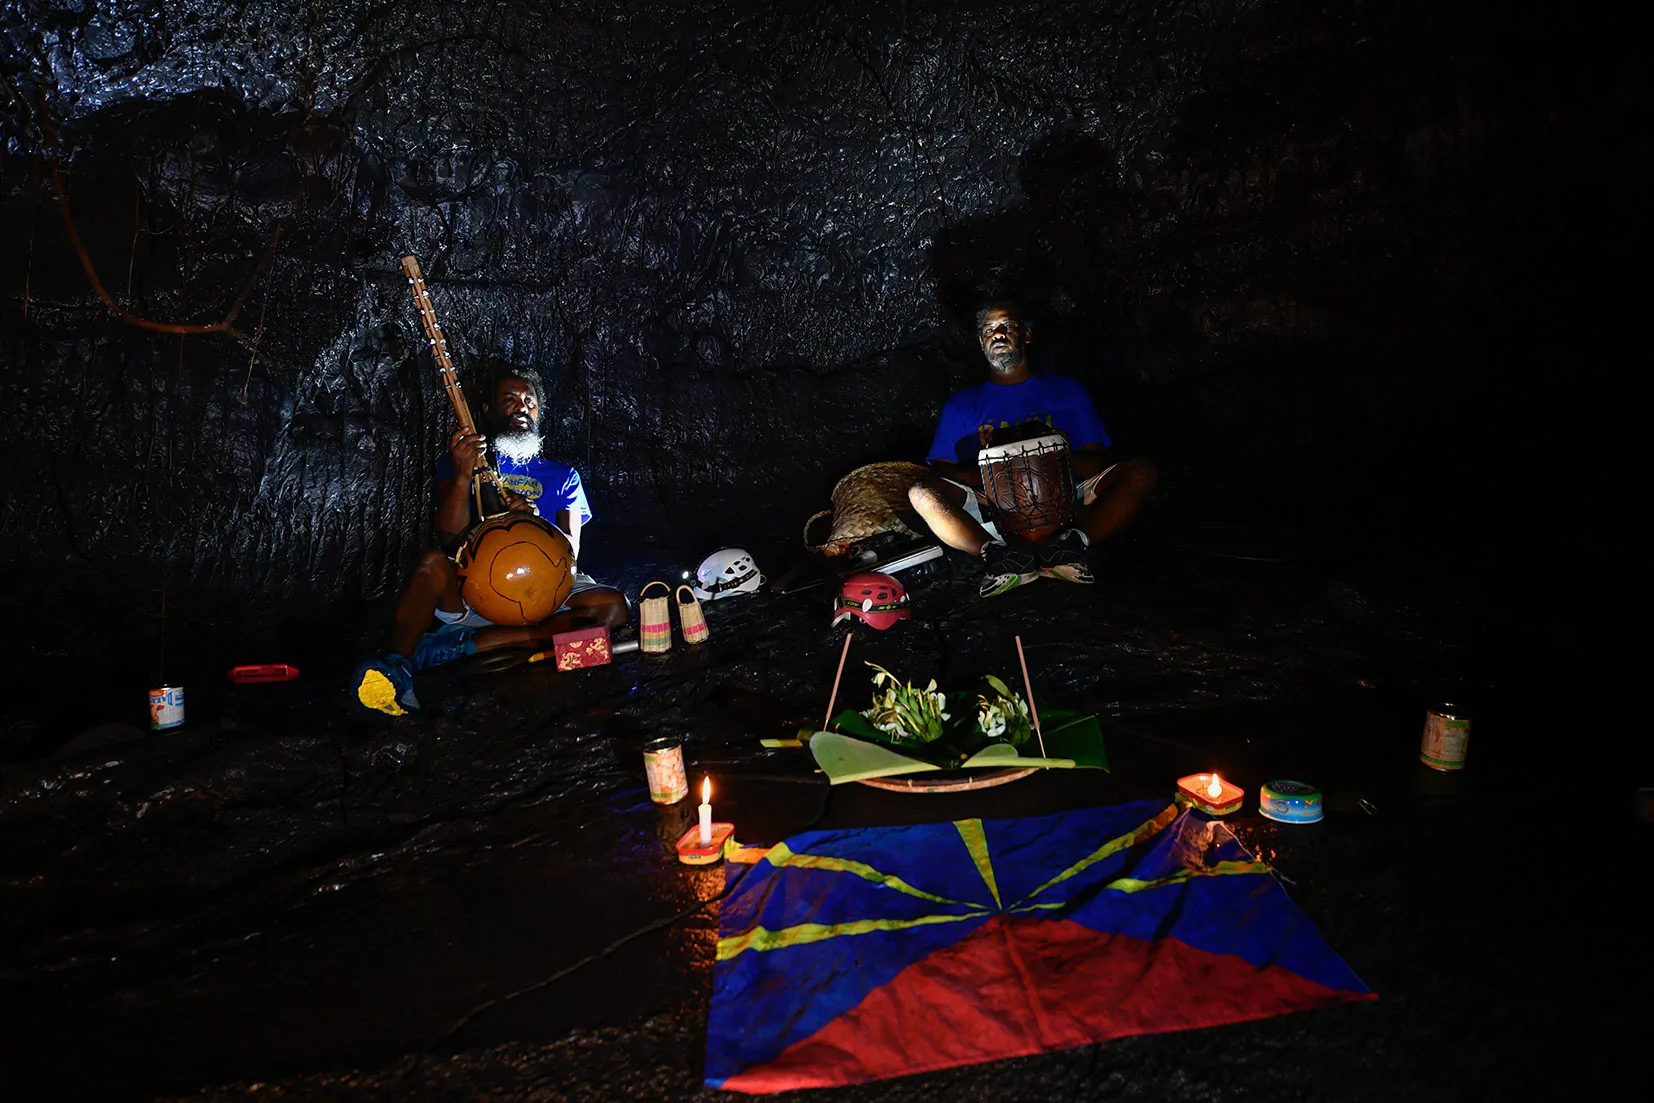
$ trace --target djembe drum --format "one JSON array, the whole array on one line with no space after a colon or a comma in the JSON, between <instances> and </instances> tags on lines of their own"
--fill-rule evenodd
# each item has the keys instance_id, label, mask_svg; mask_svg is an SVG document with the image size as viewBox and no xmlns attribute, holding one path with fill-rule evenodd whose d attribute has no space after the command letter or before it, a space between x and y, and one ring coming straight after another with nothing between
<instances>
[{"instance_id":1,"label":"djembe drum","mask_svg":"<svg viewBox=\"0 0 1654 1103\"><path fill-rule=\"evenodd\" d=\"M1067 437L1058 433L980 449L978 460L983 493L997 515L996 522L1002 536L1038 547L1055 535L1068 529L1073 523L1075 489Z\"/></svg>"}]
</instances>

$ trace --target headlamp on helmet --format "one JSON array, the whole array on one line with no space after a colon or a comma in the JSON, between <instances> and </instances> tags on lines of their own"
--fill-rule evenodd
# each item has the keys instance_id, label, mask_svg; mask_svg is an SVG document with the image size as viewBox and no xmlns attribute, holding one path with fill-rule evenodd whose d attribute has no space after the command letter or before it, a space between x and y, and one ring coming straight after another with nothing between
<instances>
[{"instance_id":1,"label":"headlamp on helmet","mask_svg":"<svg viewBox=\"0 0 1654 1103\"><path fill-rule=\"evenodd\" d=\"M891 575L879 572L863 572L851 576L844 581L835 604L834 626L851 617L859 618L876 629L887 629L899 621L910 619L911 614L907 594L899 582Z\"/></svg>"},{"instance_id":2,"label":"headlamp on helmet","mask_svg":"<svg viewBox=\"0 0 1654 1103\"><path fill-rule=\"evenodd\" d=\"M755 592L764 584L765 578L759 571L750 553L740 548L723 548L711 554L697 568L691 589L699 600L716 600L742 593Z\"/></svg>"}]
</instances>

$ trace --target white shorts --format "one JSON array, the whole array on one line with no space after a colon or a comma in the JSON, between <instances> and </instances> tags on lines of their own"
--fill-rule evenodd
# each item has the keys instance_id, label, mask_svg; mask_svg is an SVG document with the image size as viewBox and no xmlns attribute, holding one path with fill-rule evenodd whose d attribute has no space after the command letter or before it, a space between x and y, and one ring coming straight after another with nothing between
<instances>
[{"instance_id":1,"label":"white shorts","mask_svg":"<svg viewBox=\"0 0 1654 1103\"><path fill-rule=\"evenodd\" d=\"M983 498L977 491L965 484L949 479L942 480L965 491L964 509L975 520L995 539L1002 539L993 522L984 518L982 511ZM1076 502L1077 506L1088 506L1096 500L1096 489L1100 481L1118 464L1111 464L1094 475L1077 484L1075 490Z\"/></svg>"},{"instance_id":2,"label":"white shorts","mask_svg":"<svg viewBox=\"0 0 1654 1103\"><path fill-rule=\"evenodd\" d=\"M494 622L487 619L466 604L462 599L462 610L450 612L437 608L434 615L445 626L455 626L477 628L493 626ZM588 590L603 586L589 575L576 571L570 597Z\"/></svg>"}]
</instances>

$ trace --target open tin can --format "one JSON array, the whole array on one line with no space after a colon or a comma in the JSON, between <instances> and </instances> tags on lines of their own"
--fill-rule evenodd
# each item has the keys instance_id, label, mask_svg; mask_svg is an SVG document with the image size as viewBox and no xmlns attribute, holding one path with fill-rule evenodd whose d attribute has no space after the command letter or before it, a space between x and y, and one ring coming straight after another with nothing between
<instances>
[{"instance_id":1,"label":"open tin can","mask_svg":"<svg viewBox=\"0 0 1654 1103\"><path fill-rule=\"evenodd\" d=\"M1445 772L1463 770L1466 759L1470 718L1464 706L1451 703L1442 703L1430 707L1427 711L1419 759L1432 769Z\"/></svg>"},{"instance_id":2,"label":"open tin can","mask_svg":"<svg viewBox=\"0 0 1654 1103\"><path fill-rule=\"evenodd\" d=\"M660 804L675 804L688 794L687 775L683 760L681 738L675 735L663 735L649 739L643 746L645 771L651 800Z\"/></svg>"}]
</instances>

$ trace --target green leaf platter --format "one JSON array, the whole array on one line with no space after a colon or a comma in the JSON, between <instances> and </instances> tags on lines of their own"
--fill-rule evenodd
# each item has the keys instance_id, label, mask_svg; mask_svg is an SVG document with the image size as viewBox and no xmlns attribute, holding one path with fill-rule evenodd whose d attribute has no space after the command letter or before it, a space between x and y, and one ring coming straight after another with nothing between
<instances>
[{"instance_id":1,"label":"green leaf platter","mask_svg":"<svg viewBox=\"0 0 1654 1103\"><path fill-rule=\"evenodd\" d=\"M1022 750L1038 751L1038 740L1030 740L1020 749L1007 742L988 742L975 727L929 744L906 741L896 744L858 712L849 709L834 718L831 730L814 733L808 742L813 758L834 785L876 778L935 771L993 768L1108 768L1100 726L1095 716L1056 709L1042 715L1045 756L1022 754Z\"/></svg>"}]
</instances>

